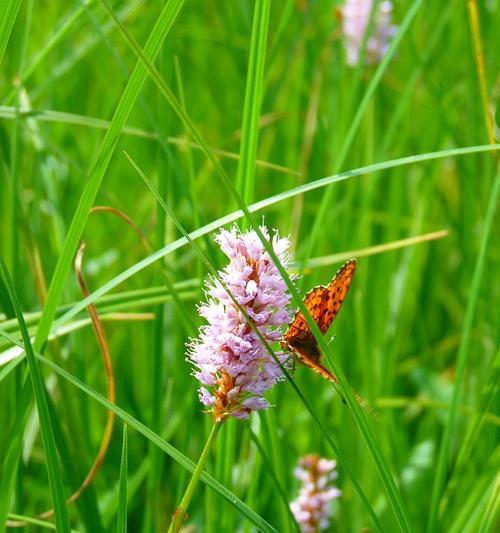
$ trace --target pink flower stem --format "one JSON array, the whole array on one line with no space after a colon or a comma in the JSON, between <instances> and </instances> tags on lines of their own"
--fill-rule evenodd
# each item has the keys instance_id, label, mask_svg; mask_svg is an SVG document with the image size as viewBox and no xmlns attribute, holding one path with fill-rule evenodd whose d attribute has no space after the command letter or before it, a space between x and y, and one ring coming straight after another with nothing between
<instances>
[{"instance_id":1,"label":"pink flower stem","mask_svg":"<svg viewBox=\"0 0 500 533\"><path fill-rule=\"evenodd\" d=\"M222 423L214 423L210 433L206 442L187 488L179 505L174 512L168 531L168 533L177 533L183 525L188 507L203 470L207 458L215 440L215 438Z\"/></svg>"}]
</instances>

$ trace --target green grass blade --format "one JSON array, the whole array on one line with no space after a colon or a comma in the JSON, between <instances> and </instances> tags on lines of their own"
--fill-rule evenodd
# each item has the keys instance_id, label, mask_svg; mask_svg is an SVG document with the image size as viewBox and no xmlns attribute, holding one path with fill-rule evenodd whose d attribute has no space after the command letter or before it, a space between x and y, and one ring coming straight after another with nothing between
<instances>
[{"instance_id":1,"label":"green grass blade","mask_svg":"<svg viewBox=\"0 0 500 533\"><path fill-rule=\"evenodd\" d=\"M22 83L25 84L39 65L40 65L50 52L58 46L61 46L62 41L81 23L82 15L87 7L82 3L75 8L72 12L67 14L64 19L60 21L55 31L47 40L43 48L39 50L35 57L30 62L26 67L21 74ZM87 0L86 3L88 7L95 0Z\"/></svg>"},{"instance_id":2,"label":"green grass blade","mask_svg":"<svg viewBox=\"0 0 500 533\"><path fill-rule=\"evenodd\" d=\"M186 128L200 146L200 148L212 164L219 175L228 179L227 174L201 134L199 132L195 125L180 102L166 83L158 70L146 55L113 11L104 0L100 0L103 7L111 17L132 50L141 61L159 90L169 104L182 121Z\"/></svg>"},{"instance_id":3,"label":"green grass blade","mask_svg":"<svg viewBox=\"0 0 500 533\"><path fill-rule=\"evenodd\" d=\"M22 515L15 513L9 513L9 520L24 522L29 525L38 526L39 528L43 528L51 530L56 530L56 526L53 523L42 520L28 516ZM71 533L83 533L82 530L71 529Z\"/></svg>"},{"instance_id":4,"label":"green grass blade","mask_svg":"<svg viewBox=\"0 0 500 533\"><path fill-rule=\"evenodd\" d=\"M70 533L70 527L64 492L62 473L59 466L56 446L46 393L41 373L34 352L17 296L8 271L2 258L0 258L0 265L5 283L8 289L11 301L21 328L31 380L39 417L46 460L46 466L52 495L57 531Z\"/></svg>"},{"instance_id":5,"label":"green grass blade","mask_svg":"<svg viewBox=\"0 0 500 533\"><path fill-rule=\"evenodd\" d=\"M122 94L111 123L102 142L99 152L89 174L89 179L81 196L73 218L51 282L35 339L34 346L37 351L41 349L48 337L58 304L74 255L87 220L89 210L92 205L119 139L122 129L126 122L146 78L146 71L142 63L138 62ZM170 0L163 8L144 48L145 56L152 60L156 57L185 0Z\"/></svg>"},{"instance_id":6,"label":"green grass blade","mask_svg":"<svg viewBox=\"0 0 500 533\"><path fill-rule=\"evenodd\" d=\"M120 468L119 488L117 529L117 533L127 533L127 487L128 465L128 451L127 428L127 424L123 424L122 450Z\"/></svg>"},{"instance_id":7,"label":"green grass blade","mask_svg":"<svg viewBox=\"0 0 500 533\"><path fill-rule=\"evenodd\" d=\"M258 145L259 123L259 118L263 92L264 68L269 21L270 0L256 0L255 5L247 77L246 81L245 98L243 113L242 132L240 147L240 157L237 174L237 187L247 204L253 203L255 183L255 165Z\"/></svg>"},{"instance_id":8,"label":"green grass blade","mask_svg":"<svg viewBox=\"0 0 500 533\"><path fill-rule=\"evenodd\" d=\"M259 437L250 429L250 438L259 452L260 455L266 467L266 472L272 479L281 499L283 511L286 512L290 519L289 523L293 524L293 527L297 533L300 533L300 528L296 521L294 516L290 509L288 497L289 497L285 489L276 474L273 463L262 443L259 441Z\"/></svg>"},{"instance_id":9,"label":"green grass blade","mask_svg":"<svg viewBox=\"0 0 500 533\"><path fill-rule=\"evenodd\" d=\"M491 413L490 411L495 399L500 381L500 350L498 350L492 363L490 371L486 377L476 404L470 411L471 417L457 453L457 457L449 479L439 508L441 514L445 513L451 496L456 490L458 485L463 482L464 476L470 463L472 453L477 447L482 435L481 429L485 423L489 421L495 423L500 427L500 418Z\"/></svg>"},{"instance_id":10,"label":"green grass blade","mask_svg":"<svg viewBox=\"0 0 500 533\"><path fill-rule=\"evenodd\" d=\"M0 117L11 120L22 119L26 119L33 117L40 121L67 124L71 124L94 129L108 129L111 123L110 121L86 115L81 115L74 113L64 112L47 109L19 109L12 106L0 105ZM135 137L149 139L160 142L165 141L170 144L182 148L201 150L201 146L182 137L169 136L163 140L156 131L125 125L121 133ZM298 171L284 166L260 159L256 159L257 166L278 172L293 175L301 175ZM214 147L209 147L210 151L219 157L237 161L241 157L236 153Z\"/></svg>"},{"instance_id":11,"label":"green grass blade","mask_svg":"<svg viewBox=\"0 0 500 533\"><path fill-rule=\"evenodd\" d=\"M0 64L1 64L10 35L21 4L21 0L7 0L2 6L0 16Z\"/></svg>"},{"instance_id":12,"label":"green grass blade","mask_svg":"<svg viewBox=\"0 0 500 533\"><path fill-rule=\"evenodd\" d=\"M488 506L489 494L494 498L493 492L498 491L498 474L500 467L500 447L497 447L486 464L481 476L475 479L471 489L467 492L467 497L454 512L449 514L448 519L452 519L452 523L446 526L446 531L450 533L462 533L465 531L478 531L477 523L478 517L478 513L485 518L484 508ZM467 527L471 522L475 525L474 529ZM495 512L498 514L498 507Z\"/></svg>"},{"instance_id":13,"label":"green grass blade","mask_svg":"<svg viewBox=\"0 0 500 533\"><path fill-rule=\"evenodd\" d=\"M9 445L7 450L1 449L0 455L3 459L2 466L2 475L0 478L0 533L4 533L6 529L6 522L14 488L15 479L21 456L23 439L23 432L28 416L28 409L18 409L11 428L7 434L9 437ZM32 399L32 388L27 378L27 373L24 374L24 385L16 399L21 407L27 401L22 398Z\"/></svg>"},{"instance_id":14,"label":"green grass blade","mask_svg":"<svg viewBox=\"0 0 500 533\"><path fill-rule=\"evenodd\" d=\"M482 515L482 518L478 526L477 533L488 533L493 532L498 525L498 521L500 509L500 476L496 477L493 487L485 509Z\"/></svg>"},{"instance_id":15,"label":"green grass blade","mask_svg":"<svg viewBox=\"0 0 500 533\"><path fill-rule=\"evenodd\" d=\"M468 360L471 332L477 306L485 264L487 247L496 211L498 207L498 201L500 190L500 173L497 173L492 185L483 225L480 247L475 266L469 293L461 340L457 356L456 367L456 373L454 381L453 394L439 451L433 485L428 527L429 532L436 531L438 510L448 467L448 460L451 437L456 426L459 403L460 403L461 386Z\"/></svg>"}]
</instances>

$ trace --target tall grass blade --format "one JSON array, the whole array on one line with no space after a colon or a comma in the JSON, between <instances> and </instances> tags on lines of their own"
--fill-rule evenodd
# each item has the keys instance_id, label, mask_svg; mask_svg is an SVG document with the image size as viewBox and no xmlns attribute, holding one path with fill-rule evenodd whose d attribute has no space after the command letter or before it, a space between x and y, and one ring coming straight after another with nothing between
<instances>
[{"instance_id":1,"label":"tall grass blade","mask_svg":"<svg viewBox=\"0 0 500 533\"><path fill-rule=\"evenodd\" d=\"M9 38L21 4L21 0L6 0L2 5L0 12L0 66L2 61Z\"/></svg>"},{"instance_id":2,"label":"tall grass blade","mask_svg":"<svg viewBox=\"0 0 500 533\"><path fill-rule=\"evenodd\" d=\"M246 81L245 98L243 113L242 130L240 149L240 156L237 175L237 187L245 202L249 204L253 202L255 185L255 166L258 146L259 120L263 92L264 68L269 21L270 0L256 0L255 5L247 77Z\"/></svg>"},{"instance_id":3,"label":"tall grass blade","mask_svg":"<svg viewBox=\"0 0 500 533\"><path fill-rule=\"evenodd\" d=\"M0 258L0 266L5 283L20 326L34 394L38 412L45 454L47 470L53 503L57 530L63 533L70 533L70 527L65 498L62 473L59 466L53 428L44 383L25 323L18 299L8 271L2 258Z\"/></svg>"},{"instance_id":4,"label":"tall grass blade","mask_svg":"<svg viewBox=\"0 0 500 533\"><path fill-rule=\"evenodd\" d=\"M123 425L122 448L120 467L119 490L117 528L117 533L127 533L127 487L128 465L128 449L127 426L126 424Z\"/></svg>"}]
</instances>

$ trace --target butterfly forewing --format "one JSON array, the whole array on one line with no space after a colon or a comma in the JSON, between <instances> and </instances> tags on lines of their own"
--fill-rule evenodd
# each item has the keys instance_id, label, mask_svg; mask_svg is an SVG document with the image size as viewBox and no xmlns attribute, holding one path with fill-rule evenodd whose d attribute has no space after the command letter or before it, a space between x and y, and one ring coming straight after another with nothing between
<instances>
[{"instance_id":1,"label":"butterfly forewing","mask_svg":"<svg viewBox=\"0 0 500 533\"><path fill-rule=\"evenodd\" d=\"M343 266L336 274L328 286L324 288L322 295L321 308L318 314L314 319L318 326L322 334L326 333L338 312L350 286L356 265L356 261L352 260L343 265Z\"/></svg>"},{"instance_id":2,"label":"butterfly forewing","mask_svg":"<svg viewBox=\"0 0 500 533\"><path fill-rule=\"evenodd\" d=\"M322 334L326 333L338 312L345 297L353 276L356 264L356 260L350 260L343 265L337 272L329 285L315 287L305 297L304 304L308 311L320 330ZM314 337L304 316L299 310L296 314L287 331L284 337L285 341L293 346L294 340L305 340L309 344L311 339L315 341Z\"/></svg>"}]
</instances>

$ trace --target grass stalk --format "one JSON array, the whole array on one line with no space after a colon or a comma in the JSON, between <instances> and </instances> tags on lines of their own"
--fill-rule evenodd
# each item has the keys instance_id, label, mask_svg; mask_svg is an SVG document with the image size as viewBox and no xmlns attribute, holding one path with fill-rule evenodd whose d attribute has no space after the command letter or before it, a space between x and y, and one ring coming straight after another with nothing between
<instances>
[{"instance_id":1,"label":"grass stalk","mask_svg":"<svg viewBox=\"0 0 500 533\"><path fill-rule=\"evenodd\" d=\"M474 58L478 80L483 114L483 118L487 135L488 143L495 144L495 138L493 120L489 105L488 90L484 57L478 9L476 0L467 0L467 9L473 47Z\"/></svg>"}]
</instances>

